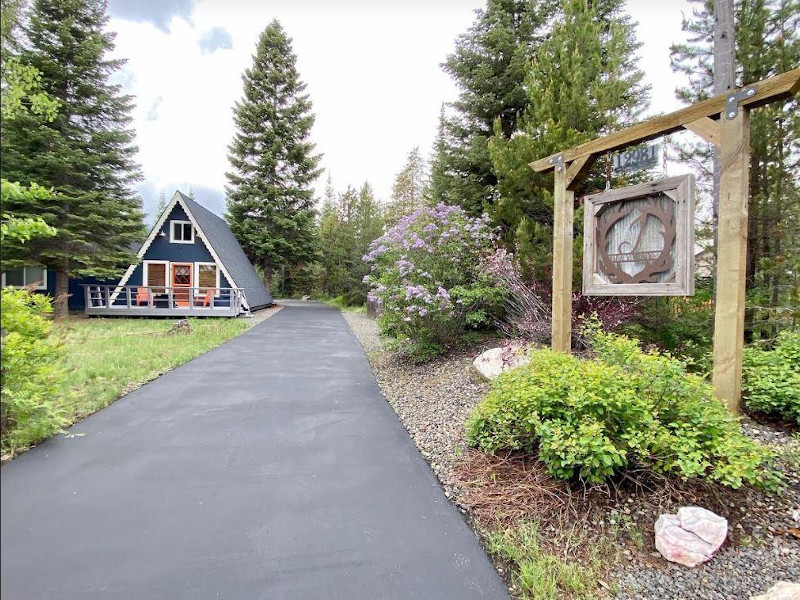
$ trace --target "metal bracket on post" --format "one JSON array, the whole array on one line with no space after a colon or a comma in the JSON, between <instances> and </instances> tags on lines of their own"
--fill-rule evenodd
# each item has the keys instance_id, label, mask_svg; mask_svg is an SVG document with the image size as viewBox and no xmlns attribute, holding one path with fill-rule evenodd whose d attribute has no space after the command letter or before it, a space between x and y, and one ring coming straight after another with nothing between
<instances>
[{"instance_id":1,"label":"metal bracket on post","mask_svg":"<svg viewBox=\"0 0 800 600\"><path fill-rule=\"evenodd\" d=\"M559 154L558 156L551 158L548 162L551 164L555 165L556 170L560 172L564 169L564 161L563 154Z\"/></svg>"},{"instance_id":2,"label":"metal bracket on post","mask_svg":"<svg viewBox=\"0 0 800 600\"><path fill-rule=\"evenodd\" d=\"M739 102L744 99L755 95L756 91L755 87L749 86L729 95L727 99L725 112L726 116L729 120L733 120L738 115L739 107Z\"/></svg>"}]
</instances>

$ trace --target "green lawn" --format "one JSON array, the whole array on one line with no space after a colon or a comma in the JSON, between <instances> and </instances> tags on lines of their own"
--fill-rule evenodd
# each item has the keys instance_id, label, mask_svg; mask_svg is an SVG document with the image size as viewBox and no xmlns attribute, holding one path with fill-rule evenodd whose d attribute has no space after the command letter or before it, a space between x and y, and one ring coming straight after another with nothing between
<instances>
[{"instance_id":1,"label":"green lawn","mask_svg":"<svg viewBox=\"0 0 800 600\"><path fill-rule=\"evenodd\" d=\"M175 320L125 319L104 319L94 318L76 320L55 324L54 333L64 344L64 354L59 366L64 370L64 394L57 400L67 419L71 423L106 406L121 396L166 372L208 351L248 329L253 322L243 319L190 319L190 333L166 333L174 326Z\"/></svg>"}]
</instances>

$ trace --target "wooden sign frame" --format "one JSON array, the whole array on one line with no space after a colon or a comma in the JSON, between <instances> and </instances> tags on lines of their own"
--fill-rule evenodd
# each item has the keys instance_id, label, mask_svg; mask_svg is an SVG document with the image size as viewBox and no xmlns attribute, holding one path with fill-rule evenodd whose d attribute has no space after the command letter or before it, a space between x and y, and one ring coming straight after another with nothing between
<instances>
[{"instance_id":1,"label":"wooden sign frame","mask_svg":"<svg viewBox=\"0 0 800 600\"><path fill-rule=\"evenodd\" d=\"M751 84L741 89L729 91L668 114L654 117L643 122L535 161L529 165L536 172L554 171L552 334L552 349L564 352L571 351L571 327L574 191L588 174L596 160L605 153L616 151L685 129L691 131L716 147L720 162L719 207L712 380L717 398L726 403L732 413L739 414L741 410L742 360L743 354L748 220L750 112L754 108L793 97L800 91L800 67Z\"/></svg>"},{"instance_id":2,"label":"wooden sign frame","mask_svg":"<svg viewBox=\"0 0 800 600\"><path fill-rule=\"evenodd\" d=\"M695 177L691 173L661 180L614 190L585 197L584 226L583 291L584 295L607 296L689 296L694 294L694 222L695 200ZM597 215L610 204L634 201L662 193L675 202L674 221L674 282L620 283L610 283L597 269L598 244L596 228Z\"/></svg>"}]
</instances>

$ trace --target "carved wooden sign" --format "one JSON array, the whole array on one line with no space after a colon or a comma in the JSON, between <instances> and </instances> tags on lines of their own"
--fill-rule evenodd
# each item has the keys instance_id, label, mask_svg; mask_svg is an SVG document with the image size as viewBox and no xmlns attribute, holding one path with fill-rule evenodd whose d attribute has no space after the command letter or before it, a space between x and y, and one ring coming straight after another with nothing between
<instances>
[{"instance_id":1,"label":"carved wooden sign","mask_svg":"<svg viewBox=\"0 0 800 600\"><path fill-rule=\"evenodd\" d=\"M694 294L694 176L690 174L592 195L585 198L583 293L587 295L657 296Z\"/></svg>"}]
</instances>

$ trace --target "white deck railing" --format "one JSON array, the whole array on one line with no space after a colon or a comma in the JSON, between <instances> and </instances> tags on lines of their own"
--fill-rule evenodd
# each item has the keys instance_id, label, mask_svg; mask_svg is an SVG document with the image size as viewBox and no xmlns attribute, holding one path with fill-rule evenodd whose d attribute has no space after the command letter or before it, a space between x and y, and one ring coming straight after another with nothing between
<instances>
[{"instance_id":1,"label":"white deck railing","mask_svg":"<svg viewBox=\"0 0 800 600\"><path fill-rule=\"evenodd\" d=\"M84 288L85 300L85 311L86 315L151 316L237 316L246 311L243 302L243 291L239 288L216 288L172 286L145 286L86 284Z\"/></svg>"}]
</instances>

